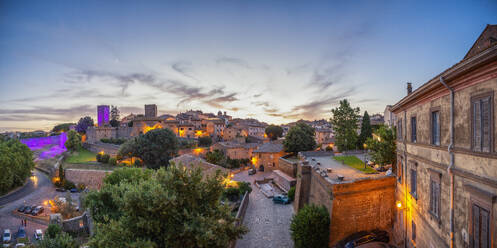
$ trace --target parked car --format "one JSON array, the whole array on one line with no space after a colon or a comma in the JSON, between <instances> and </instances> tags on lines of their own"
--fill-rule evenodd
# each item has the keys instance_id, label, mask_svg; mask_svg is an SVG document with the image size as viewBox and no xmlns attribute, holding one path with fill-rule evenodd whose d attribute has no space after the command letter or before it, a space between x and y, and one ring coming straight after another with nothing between
<instances>
[{"instance_id":1,"label":"parked car","mask_svg":"<svg viewBox=\"0 0 497 248\"><path fill-rule=\"evenodd\" d=\"M285 204L289 204L290 202L288 198L289 197L287 197L283 195L277 195L273 197L273 201L274 203Z\"/></svg>"},{"instance_id":2,"label":"parked car","mask_svg":"<svg viewBox=\"0 0 497 248\"><path fill-rule=\"evenodd\" d=\"M18 247L23 247L27 246L23 243L18 243L14 246L17 248Z\"/></svg>"},{"instance_id":3,"label":"parked car","mask_svg":"<svg viewBox=\"0 0 497 248\"><path fill-rule=\"evenodd\" d=\"M360 248L396 248L396 247L387 243L381 242L371 242L361 245L355 247Z\"/></svg>"},{"instance_id":4,"label":"parked car","mask_svg":"<svg viewBox=\"0 0 497 248\"><path fill-rule=\"evenodd\" d=\"M16 210L19 212L24 212L24 211L27 206L26 205L22 205Z\"/></svg>"},{"instance_id":5,"label":"parked car","mask_svg":"<svg viewBox=\"0 0 497 248\"><path fill-rule=\"evenodd\" d=\"M67 190L63 188L56 188L56 191L60 192L64 192Z\"/></svg>"},{"instance_id":6,"label":"parked car","mask_svg":"<svg viewBox=\"0 0 497 248\"><path fill-rule=\"evenodd\" d=\"M42 213L44 210L45 209L41 206L37 206L31 213L34 217L35 216Z\"/></svg>"},{"instance_id":7,"label":"parked car","mask_svg":"<svg viewBox=\"0 0 497 248\"><path fill-rule=\"evenodd\" d=\"M41 229L36 229L34 233L34 238L37 240L42 240L43 238L43 234Z\"/></svg>"},{"instance_id":8,"label":"parked car","mask_svg":"<svg viewBox=\"0 0 497 248\"><path fill-rule=\"evenodd\" d=\"M23 213L28 214L31 212L32 208L31 206L26 206L23 211Z\"/></svg>"},{"instance_id":9,"label":"parked car","mask_svg":"<svg viewBox=\"0 0 497 248\"><path fill-rule=\"evenodd\" d=\"M34 210L35 210L37 206L36 205L32 205L34 206L31 206L31 208L29 212L25 212L25 214L32 214Z\"/></svg>"},{"instance_id":10,"label":"parked car","mask_svg":"<svg viewBox=\"0 0 497 248\"><path fill-rule=\"evenodd\" d=\"M19 227L16 237L17 239L22 238L26 238L26 232L24 227L22 226L20 227Z\"/></svg>"},{"instance_id":11,"label":"parked car","mask_svg":"<svg viewBox=\"0 0 497 248\"><path fill-rule=\"evenodd\" d=\"M79 192L77 188L73 188L69 191L72 193L78 193Z\"/></svg>"},{"instance_id":12,"label":"parked car","mask_svg":"<svg viewBox=\"0 0 497 248\"><path fill-rule=\"evenodd\" d=\"M362 232L358 233L354 236L349 236L349 240L345 243L345 248L353 248L361 246L365 244L371 243L376 241L377 242L381 242L388 243L389 241L388 233L385 231L378 230L374 230L370 232Z\"/></svg>"},{"instance_id":13,"label":"parked car","mask_svg":"<svg viewBox=\"0 0 497 248\"><path fill-rule=\"evenodd\" d=\"M5 229L3 235L3 243L7 243L11 242L12 238L12 235L10 229Z\"/></svg>"},{"instance_id":14,"label":"parked car","mask_svg":"<svg viewBox=\"0 0 497 248\"><path fill-rule=\"evenodd\" d=\"M248 175L252 175L256 174L256 170L252 168L253 169L249 169L248 171Z\"/></svg>"}]
</instances>

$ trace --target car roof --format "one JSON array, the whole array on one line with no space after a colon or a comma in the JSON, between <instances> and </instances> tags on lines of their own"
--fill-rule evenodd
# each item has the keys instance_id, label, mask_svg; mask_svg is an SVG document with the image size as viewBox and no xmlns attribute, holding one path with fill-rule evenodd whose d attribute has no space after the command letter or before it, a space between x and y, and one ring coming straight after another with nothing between
<instances>
[{"instance_id":1,"label":"car roof","mask_svg":"<svg viewBox=\"0 0 497 248\"><path fill-rule=\"evenodd\" d=\"M36 233L42 234L42 230L40 229L36 229Z\"/></svg>"}]
</instances>

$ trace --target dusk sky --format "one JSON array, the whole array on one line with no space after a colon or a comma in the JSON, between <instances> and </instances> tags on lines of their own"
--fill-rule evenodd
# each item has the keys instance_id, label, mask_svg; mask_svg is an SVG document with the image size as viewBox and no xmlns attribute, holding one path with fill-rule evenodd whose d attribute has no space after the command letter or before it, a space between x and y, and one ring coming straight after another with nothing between
<instances>
[{"instance_id":1,"label":"dusk sky","mask_svg":"<svg viewBox=\"0 0 497 248\"><path fill-rule=\"evenodd\" d=\"M285 123L301 119L329 119L339 100L346 98L355 106L372 113L382 112L387 104L394 104L406 94L406 82L411 81L415 89L449 67L461 60L487 24L497 24L497 0L435 3L431 1L328 1L324 2L304 1L156 1L0 1L0 131L15 130L51 129L56 123L75 122L83 115L96 116L96 106L100 104L117 105L124 116L130 113L144 113L143 104L158 104L159 114L173 114L190 109L198 109L208 112L226 111L234 117L249 117L272 123Z\"/></svg>"}]
</instances>

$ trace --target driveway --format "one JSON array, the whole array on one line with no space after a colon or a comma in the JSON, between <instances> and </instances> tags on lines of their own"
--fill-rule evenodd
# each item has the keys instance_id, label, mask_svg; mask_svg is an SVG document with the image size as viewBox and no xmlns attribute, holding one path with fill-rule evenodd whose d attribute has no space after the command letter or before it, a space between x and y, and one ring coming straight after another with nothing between
<instances>
[{"instance_id":1,"label":"driveway","mask_svg":"<svg viewBox=\"0 0 497 248\"><path fill-rule=\"evenodd\" d=\"M44 200L54 199L57 196L65 196L67 193L60 192L56 192L47 175L36 170L35 169L33 177L29 178L30 182L26 187L6 197L1 199L0 210L0 230L3 234L3 229L10 229L13 234L16 233L21 223L21 217L13 214L12 212L16 210L19 206L24 204L31 205L42 205L46 208L48 207L43 205ZM46 229L47 225L28 220L26 229L27 235L32 241L34 232L37 229ZM79 194L71 194L72 197L76 202L79 198Z\"/></svg>"},{"instance_id":2,"label":"driveway","mask_svg":"<svg viewBox=\"0 0 497 248\"><path fill-rule=\"evenodd\" d=\"M243 223L250 230L237 243L236 247L243 248L269 247L274 248L280 247L282 248L293 247L293 242L291 239L289 228L291 219L293 214L293 208L291 204L286 205L276 204L273 203L271 198L265 197L255 185L253 180L270 176L271 172L258 173L249 177L247 171L243 171L234 176L234 180L241 181L246 181L251 183L253 191L250 195L250 199L246 214Z\"/></svg>"}]
</instances>

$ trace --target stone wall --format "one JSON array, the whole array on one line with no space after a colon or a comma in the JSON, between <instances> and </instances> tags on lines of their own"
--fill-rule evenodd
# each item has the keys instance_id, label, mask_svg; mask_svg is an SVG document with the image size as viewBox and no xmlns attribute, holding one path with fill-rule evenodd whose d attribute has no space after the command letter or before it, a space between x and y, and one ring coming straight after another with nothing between
<instances>
[{"instance_id":1,"label":"stone wall","mask_svg":"<svg viewBox=\"0 0 497 248\"><path fill-rule=\"evenodd\" d=\"M69 169L65 169L65 176L67 180L71 181L76 184L82 183L86 185L89 189L100 189L102 185L104 177L108 174L113 172L112 171L98 170L89 170Z\"/></svg>"},{"instance_id":2,"label":"stone wall","mask_svg":"<svg viewBox=\"0 0 497 248\"><path fill-rule=\"evenodd\" d=\"M274 181L279 187L287 192L289 191L291 187L296 185L296 179L287 175L281 171L279 170L274 170L272 174Z\"/></svg>"},{"instance_id":3,"label":"stone wall","mask_svg":"<svg viewBox=\"0 0 497 248\"><path fill-rule=\"evenodd\" d=\"M105 154L108 154L112 156L116 156L119 150L119 145L104 143L98 142L96 143L84 143L83 146L86 149L95 153L100 153L98 152L104 151Z\"/></svg>"},{"instance_id":4,"label":"stone wall","mask_svg":"<svg viewBox=\"0 0 497 248\"><path fill-rule=\"evenodd\" d=\"M284 157L279 158L279 170L290 176L295 178L296 176L297 170L297 166L298 162L296 161L292 161L285 158L288 156L284 156Z\"/></svg>"}]
</instances>

